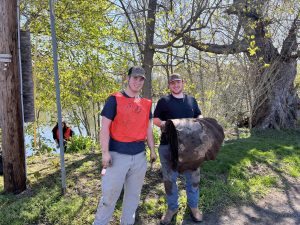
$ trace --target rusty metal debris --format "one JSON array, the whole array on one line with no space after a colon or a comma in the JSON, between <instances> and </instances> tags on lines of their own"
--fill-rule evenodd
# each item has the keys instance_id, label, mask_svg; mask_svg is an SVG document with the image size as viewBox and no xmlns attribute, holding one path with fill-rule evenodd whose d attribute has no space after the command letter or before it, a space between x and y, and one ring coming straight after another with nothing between
<instances>
[{"instance_id":1,"label":"rusty metal debris","mask_svg":"<svg viewBox=\"0 0 300 225\"><path fill-rule=\"evenodd\" d=\"M174 119L166 121L166 131L172 154L171 158L172 164L173 169L183 172L187 170L194 170L198 168L204 161L211 160L215 159L224 139L224 132L222 127L218 123L215 119L211 118L190 118L188 119Z\"/></svg>"}]
</instances>

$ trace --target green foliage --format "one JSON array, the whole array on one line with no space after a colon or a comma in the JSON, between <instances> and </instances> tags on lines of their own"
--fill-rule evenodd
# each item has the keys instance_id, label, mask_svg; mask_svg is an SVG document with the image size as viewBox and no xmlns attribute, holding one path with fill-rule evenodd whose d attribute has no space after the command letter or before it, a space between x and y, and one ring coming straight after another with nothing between
<instances>
[{"instance_id":1,"label":"green foliage","mask_svg":"<svg viewBox=\"0 0 300 225\"><path fill-rule=\"evenodd\" d=\"M35 150L34 145L34 140L31 141L31 147L33 150L33 154L36 155L51 153L55 152L55 148L53 148L49 146L48 146L47 142L49 142L49 139L48 139L44 137L40 136L37 142L39 143L37 143L37 147Z\"/></svg>"},{"instance_id":2,"label":"green foliage","mask_svg":"<svg viewBox=\"0 0 300 225\"><path fill-rule=\"evenodd\" d=\"M87 0L72 1L68 0L54 2L54 6L56 19L57 49L59 57L59 70L61 97L61 102L63 114L67 114L70 120L77 121L83 118L87 129L94 129L93 131L87 130L87 134L94 134L99 128L90 124L99 124L97 120L101 103L103 103L110 93L115 91L120 88L121 73L125 71L129 54L114 44L115 40L127 40L129 35L127 28L121 24L113 22L113 17L109 16L117 9L108 2L104 0L97 1ZM51 39L49 23L49 9L48 2L39 2L41 1L31 0L29 1L23 1L21 7L24 21L31 32L32 41L34 82L36 87L35 96L36 101L35 105L38 123L40 112L45 112L52 116L56 111L56 102L53 66Z\"/></svg>"},{"instance_id":3,"label":"green foliage","mask_svg":"<svg viewBox=\"0 0 300 225\"><path fill-rule=\"evenodd\" d=\"M67 146L65 151L68 153L77 153L81 152L82 153L86 153L95 150L97 147L97 145L94 140L90 137L79 136L75 135L77 136L73 136L70 141L67 142Z\"/></svg>"},{"instance_id":4,"label":"green foliage","mask_svg":"<svg viewBox=\"0 0 300 225\"><path fill-rule=\"evenodd\" d=\"M160 138L161 134L160 128L156 127L158 126L153 125L153 132L155 145L158 146L160 142Z\"/></svg>"},{"instance_id":5,"label":"green foliage","mask_svg":"<svg viewBox=\"0 0 300 225\"><path fill-rule=\"evenodd\" d=\"M260 48L256 46L256 42L254 40L250 42L250 45L247 49L250 55L251 56L257 55L256 54L256 53L259 49Z\"/></svg>"},{"instance_id":6,"label":"green foliage","mask_svg":"<svg viewBox=\"0 0 300 225\"><path fill-rule=\"evenodd\" d=\"M160 128L156 127L157 126L153 125L153 133L155 146L155 150L157 154L157 156L158 156L158 154L157 150L158 146L159 146L161 133ZM146 153L147 161L151 160L150 159L150 150L146 144ZM159 157L156 158L158 159L156 160L155 164L158 163L159 163Z\"/></svg>"}]
</instances>

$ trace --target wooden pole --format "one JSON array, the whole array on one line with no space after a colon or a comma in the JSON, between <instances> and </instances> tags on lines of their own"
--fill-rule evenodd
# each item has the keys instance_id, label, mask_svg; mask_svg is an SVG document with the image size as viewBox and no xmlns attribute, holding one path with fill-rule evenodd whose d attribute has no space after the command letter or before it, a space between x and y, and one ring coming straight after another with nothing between
<instances>
[{"instance_id":1,"label":"wooden pole","mask_svg":"<svg viewBox=\"0 0 300 225\"><path fill-rule=\"evenodd\" d=\"M0 69L0 107L2 130L3 167L4 181L4 191L10 193L20 193L26 189L25 151L24 144L24 137L22 116L21 99L19 73L18 69L17 38L17 0L1 0L0 7Z\"/></svg>"}]
</instances>

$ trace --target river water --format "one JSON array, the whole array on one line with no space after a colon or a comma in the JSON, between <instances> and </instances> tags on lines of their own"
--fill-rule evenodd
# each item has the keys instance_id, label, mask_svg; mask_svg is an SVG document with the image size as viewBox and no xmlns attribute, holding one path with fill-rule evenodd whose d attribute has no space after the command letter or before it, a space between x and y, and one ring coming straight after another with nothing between
<instances>
[{"instance_id":1,"label":"river water","mask_svg":"<svg viewBox=\"0 0 300 225\"><path fill-rule=\"evenodd\" d=\"M54 148L56 153L59 153L59 149L56 148L56 145L54 139L53 141L52 132L53 127L48 126L44 126L39 129L39 132L44 143L48 145L49 147ZM25 134L25 143L26 153L26 157L31 156L33 153L32 143L33 141L33 135L31 135ZM71 125L71 129L74 131L74 135L79 135L80 133L77 127L72 127ZM81 128L81 130L83 134L83 136L86 136L86 133L84 128Z\"/></svg>"}]
</instances>

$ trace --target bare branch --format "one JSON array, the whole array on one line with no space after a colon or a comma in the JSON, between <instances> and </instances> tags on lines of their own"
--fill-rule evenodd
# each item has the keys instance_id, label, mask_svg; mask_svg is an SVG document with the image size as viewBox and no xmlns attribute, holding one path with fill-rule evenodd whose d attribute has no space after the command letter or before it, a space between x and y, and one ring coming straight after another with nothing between
<instances>
[{"instance_id":1,"label":"bare branch","mask_svg":"<svg viewBox=\"0 0 300 225\"><path fill-rule=\"evenodd\" d=\"M283 43L281 53L282 57L287 58L285 57L289 57L292 55L296 56L292 53L295 52L296 52L298 47L297 38L297 32L299 29L299 19L300 12L298 12L289 30L288 36L286 38ZM299 54L295 54L297 55Z\"/></svg>"},{"instance_id":2,"label":"bare branch","mask_svg":"<svg viewBox=\"0 0 300 225\"><path fill-rule=\"evenodd\" d=\"M142 43L141 42L139 38L136 30L134 25L128 12L122 0L119 0L119 1L121 4L121 6L124 11L127 18L134 33L135 38L137 43L138 43ZM139 44L138 45L138 49L139 47L140 52L143 52L143 49L141 45Z\"/></svg>"},{"instance_id":3,"label":"bare branch","mask_svg":"<svg viewBox=\"0 0 300 225\"><path fill-rule=\"evenodd\" d=\"M183 38L184 44L189 45L201 51L214 53L217 54L234 54L243 52L247 52L247 49L249 45L247 44L246 40L242 40L238 42L233 42L232 44L226 45L222 45L207 43L203 43L192 38L187 36L184 36Z\"/></svg>"},{"instance_id":4,"label":"bare branch","mask_svg":"<svg viewBox=\"0 0 300 225\"><path fill-rule=\"evenodd\" d=\"M239 20L236 31L235 32L234 38L233 39L233 43L237 42L239 33L241 29L241 21Z\"/></svg>"},{"instance_id":5,"label":"bare branch","mask_svg":"<svg viewBox=\"0 0 300 225\"><path fill-rule=\"evenodd\" d=\"M159 49L163 49L168 47L173 46L174 43L180 39L187 33L188 33L192 31L200 30L206 27L207 27L208 22L212 16L214 12L218 7L217 7L222 1L220 0L216 0L218 1L217 5L214 9L210 14L206 24L202 25L197 28L192 28L192 27L197 21L197 20L200 16L207 8L207 2L203 5L199 5L196 12L195 11L195 15L193 16L188 20L186 22L183 26L181 31L170 31L171 34L172 32L175 36L173 39L165 44L159 45L154 45L154 48Z\"/></svg>"}]
</instances>

